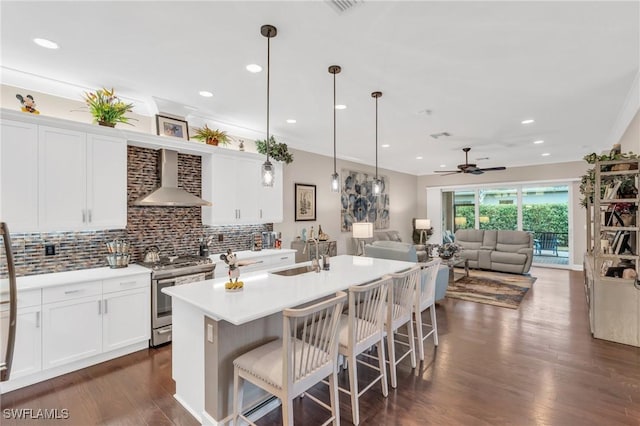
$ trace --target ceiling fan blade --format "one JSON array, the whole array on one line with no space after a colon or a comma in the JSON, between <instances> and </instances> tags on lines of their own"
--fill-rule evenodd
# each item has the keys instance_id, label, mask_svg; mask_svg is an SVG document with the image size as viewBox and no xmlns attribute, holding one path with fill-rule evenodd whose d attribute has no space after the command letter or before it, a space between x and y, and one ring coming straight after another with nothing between
<instances>
[{"instance_id":1,"label":"ceiling fan blade","mask_svg":"<svg viewBox=\"0 0 640 426\"><path fill-rule=\"evenodd\" d=\"M497 171L506 170L506 167L502 166L498 167L496 167L484 168L478 169L484 172L485 171Z\"/></svg>"},{"instance_id":2,"label":"ceiling fan blade","mask_svg":"<svg viewBox=\"0 0 640 426\"><path fill-rule=\"evenodd\" d=\"M459 170L437 170L433 172L436 173L450 173L448 174L457 173L461 173L461 171Z\"/></svg>"},{"instance_id":3,"label":"ceiling fan blade","mask_svg":"<svg viewBox=\"0 0 640 426\"><path fill-rule=\"evenodd\" d=\"M435 171L439 173L445 173L438 176L445 176L452 175L460 173L463 173L460 171L451 171L447 172L443 171Z\"/></svg>"},{"instance_id":4,"label":"ceiling fan blade","mask_svg":"<svg viewBox=\"0 0 640 426\"><path fill-rule=\"evenodd\" d=\"M475 175L479 175L484 173L483 169L478 168L474 168L473 170L468 171L468 173Z\"/></svg>"}]
</instances>

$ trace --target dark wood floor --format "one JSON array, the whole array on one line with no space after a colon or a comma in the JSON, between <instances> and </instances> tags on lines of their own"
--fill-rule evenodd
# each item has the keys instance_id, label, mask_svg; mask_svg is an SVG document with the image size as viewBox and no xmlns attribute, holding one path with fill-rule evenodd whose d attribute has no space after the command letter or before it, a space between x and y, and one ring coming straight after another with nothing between
<instances>
[{"instance_id":1,"label":"dark wood floor","mask_svg":"<svg viewBox=\"0 0 640 426\"><path fill-rule=\"evenodd\" d=\"M440 343L436 350L429 340L426 362L413 371L405 361L400 367L398 388L383 399L377 386L363 396L361 412L362 425L640 425L640 349L593 339L589 332L581 272L537 268L531 271L538 279L518 310L505 309L458 300L447 299L437 307ZM1 401L1 408L67 408L71 416L68 420L46 421L18 421L2 418L2 425L48 424L63 425L121 424L126 425L194 425L198 423L173 399L174 384L171 378L171 359L170 346L156 350L146 350L4 395ZM322 424L327 415L308 398L296 400L296 423L300 425ZM350 425L350 406L346 395L341 395L342 424ZM275 410L260 420L259 425L280 425L280 412Z\"/></svg>"}]
</instances>

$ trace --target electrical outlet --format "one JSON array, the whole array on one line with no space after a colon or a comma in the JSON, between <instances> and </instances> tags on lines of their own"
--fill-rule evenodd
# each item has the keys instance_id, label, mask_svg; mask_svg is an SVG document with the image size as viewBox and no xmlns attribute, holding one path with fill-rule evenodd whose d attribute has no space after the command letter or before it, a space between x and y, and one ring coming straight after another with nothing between
<instances>
[{"instance_id":1,"label":"electrical outlet","mask_svg":"<svg viewBox=\"0 0 640 426\"><path fill-rule=\"evenodd\" d=\"M51 256L56 254L56 249L55 244L45 244L45 256Z\"/></svg>"},{"instance_id":2,"label":"electrical outlet","mask_svg":"<svg viewBox=\"0 0 640 426\"><path fill-rule=\"evenodd\" d=\"M224 239L224 235L222 234L218 234L218 242L223 242Z\"/></svg>"}]
</instances>

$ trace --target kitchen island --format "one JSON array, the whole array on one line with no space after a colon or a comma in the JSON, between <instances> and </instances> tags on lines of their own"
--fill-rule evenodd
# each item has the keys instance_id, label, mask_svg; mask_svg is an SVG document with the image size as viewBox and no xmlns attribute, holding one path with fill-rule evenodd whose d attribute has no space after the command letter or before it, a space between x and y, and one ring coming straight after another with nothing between
<instances>
[{"instance_id":1,"label":"kitchen island","mask_svg":"<svg viewBox=\"0 0 640 426\"><path fill-rule=\"evenodd\" d=\"M176 399L199 420L204 424L224 424L232 413L233 361L236 357L266 342L282 336L282 318L281 313L284 309L299 306L332 295L353 285L361 284L375 280L387 274L406 270L416 263L344 255L331 258L330 271L309 272L293 276L283 276L272 273L289 268L280 268L265 272L241 274L240 278L244 283L244 289L236 292L225 291L224 284L227 278L210 280L163 289L166 294L172 296L173 328L172 357L173 377L176 383ZM247 385L244 393L245 408L258 404L265 399L265 395L257 388ZM295 266L310 264L306 262Z\"/></svg>"}]
</instances>

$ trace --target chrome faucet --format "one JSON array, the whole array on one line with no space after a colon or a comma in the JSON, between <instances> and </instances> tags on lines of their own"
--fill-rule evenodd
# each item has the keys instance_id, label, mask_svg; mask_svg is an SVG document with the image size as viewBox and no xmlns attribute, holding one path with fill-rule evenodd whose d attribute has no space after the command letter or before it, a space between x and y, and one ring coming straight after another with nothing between
<instances>
[{"instance_id":1,"label":"chrome faucet","mask_svg":"<svg viewBox=\"0 0 640 426\"><path fill-rule=\"evenodd\" d=\"M317 238L314 238L310 240L315 243L316 247L316 250L315 259L312 259L312 266L317 274L321 271L320 270L319 259L320 261L319 252L319 242Z\"/></svg>"}]
</instances>

